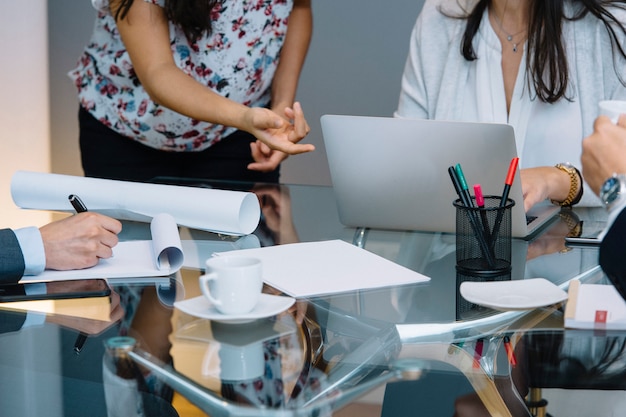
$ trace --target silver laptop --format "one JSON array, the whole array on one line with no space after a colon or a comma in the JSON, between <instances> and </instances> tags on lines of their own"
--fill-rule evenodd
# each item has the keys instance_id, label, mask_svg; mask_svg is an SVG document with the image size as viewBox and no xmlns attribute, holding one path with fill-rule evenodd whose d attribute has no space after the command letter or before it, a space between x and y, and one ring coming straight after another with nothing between
<instances>
[{"instance_id":1,"label":"silver laptop","mask_svg":"<svg viewBox=\"0 0 626 417\"><path fill-rule=\"evenodd\" d=\"M454 233L456 225L453 201L458 198L448 173L448 167L461 163L469 189L473 191L473 184L481 184L484 195L502 195L505 180L511 160L517 156L514 132L510 125L502 124L337 115L323 115L320 121L340 220L345 226L400 230L411 230ZM559 208L551 204L539 204L528 213L524 213L522 193L518 169L509 195L515 202L512 215L512 233L514 237L530 238L558 212Z\"/></svg>"}]
</instances>

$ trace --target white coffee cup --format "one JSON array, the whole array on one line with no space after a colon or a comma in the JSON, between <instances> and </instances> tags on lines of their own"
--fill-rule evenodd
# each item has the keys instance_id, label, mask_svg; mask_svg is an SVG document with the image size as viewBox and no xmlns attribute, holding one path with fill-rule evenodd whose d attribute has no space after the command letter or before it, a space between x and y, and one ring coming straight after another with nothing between
<instances>
[{"instance_id":1,"label":"white coffee cup","mask_svg":"<svg viewBox=\"0 0 626 417\"><path fill-rule=\"evenodd\" d=\"M626 114L626 101L618 100L607 100L599 102L599 114L604 115L610 118L612 122L616 124L621 114Z\"/></svg>"},{"instance_id":2,"label":"white coffee cup","mask_svg":"<svg viewBox=\"0 0 626 417\"><path fill-rule=\"evenodd\" d=\"M257 304L263 287L261 261L257 258L233 256L217 256L207 259L206 264L206 273L199 278L200 289L204 295L215 307L221 313L227 315L233 315L249 313Z\"/></svg>"}]
</instances>

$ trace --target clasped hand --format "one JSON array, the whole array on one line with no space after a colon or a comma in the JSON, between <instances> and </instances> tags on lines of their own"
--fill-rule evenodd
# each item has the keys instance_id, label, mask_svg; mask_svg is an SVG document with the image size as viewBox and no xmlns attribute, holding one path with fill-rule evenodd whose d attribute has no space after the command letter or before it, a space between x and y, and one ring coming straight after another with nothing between
<instances>
[{"instance_id":1,"label":"clasped hand","mask_svg":"<svg viewBox=\"0 0 626 417\"><path fill-rule=\"evenodd\" d=\"M250 108L246 115L248 120L249 130L258 140L251 144L251 151L254 162L248 165L248 169L264 172L274 171L280 163L290 155L313 151L315 147L311 144L297 144L309 133L310 128L304 116L300 103L295 102L293 108L285 107L283 116L271 110L262 108Z\"/></svg>"}]
</instances>

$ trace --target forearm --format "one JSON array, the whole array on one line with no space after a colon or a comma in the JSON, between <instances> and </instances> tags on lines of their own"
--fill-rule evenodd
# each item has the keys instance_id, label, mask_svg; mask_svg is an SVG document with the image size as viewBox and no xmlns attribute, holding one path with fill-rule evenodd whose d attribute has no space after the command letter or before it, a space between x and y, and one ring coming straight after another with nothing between
<instances>
[{"instance_id":1,"label":"forearm","mask_svg":"<svg viewBox=\"0 0 626 417\"><path fill-rule=\"evenodd\" d=\"M312 13L310 0L295 0L293 8L289 18L289 23L287 32L281 52L279 61L273 81L271 93L273 107L282 115L282 109L286 106L291 107L295 99L299 79L305 60L308 50L312 34Z\"/></svg>"},{"instance_id":2,"label":"forearm","mask_svg":"<svg viewBox=\"0 0 626 417\"><path fill-rule=\"evenodd\" d=\"M247 108L216 93L187 74L176 65L171 50L168 21L164 11L161 7L141 1L135 1L126 17L117 21L118 30L130 57L135 72L145 90L155 102L186 116L207 122L242 128L243 116Z\"/></svg>"},{"instance_id":3,"label":"forearm","mask_svg":"<svg viewBox=\"0 0 626 417\"><path fill-rule=\"evenodd\" d=\"M142 80L142 84L153 100L159 104L186 116L194 119L222 125L235 127L244 130L249 130L249 126L243 126L243 114L249 109L242 104L237 103L218 94L201 84L174 65L168 66L152 72Z\"/></svg>"}]
</instances>

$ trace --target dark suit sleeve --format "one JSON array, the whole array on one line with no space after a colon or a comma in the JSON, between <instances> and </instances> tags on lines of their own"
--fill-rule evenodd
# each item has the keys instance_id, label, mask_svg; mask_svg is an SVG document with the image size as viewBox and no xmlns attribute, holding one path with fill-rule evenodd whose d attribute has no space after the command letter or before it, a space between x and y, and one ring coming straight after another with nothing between
<instances>
[{"instance_id":1,"label":"dark suit sleeve","mask_svg":"<svg viewBox=\"0 0 626 417\"><path fill-rule=\"evenodd\" d=\"M23 254L16 236L14 232L10 229L0 229L0 283L15 283L22 277L25 269L25 264Z\"/></svg>"},{"instance_id":2,"label":"dark suit sleeve","mask_svg":"<svg viewBox=\"0 0 626 417\"><path fill-rule=\"evenodd\" d=\"M623 298L626 299L626 208L619 215L603 239L600 249L600 264L603 270L610 279Z\"/></svg>"},{"instance_id":3,"label":"dark suit sleeve","mask_svg":"<svg viewBox=\"0 0 626 417\"><path fill-rule=\"evenodd\" d=\"M0 334L5 333L19 331L22 327L26 319L27 314L24 312L12 311L4 310L0 310Z\"/></svg>"}]
</instances>

